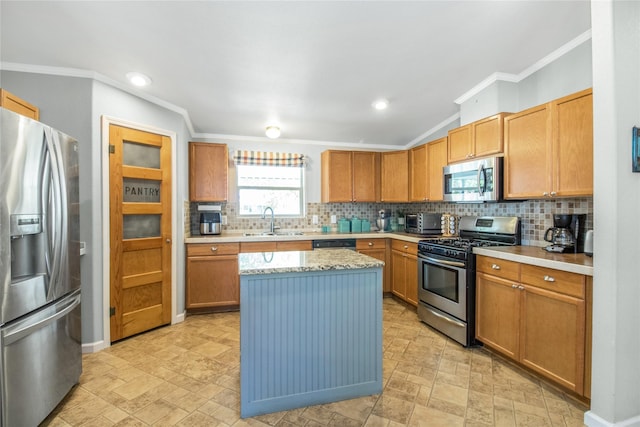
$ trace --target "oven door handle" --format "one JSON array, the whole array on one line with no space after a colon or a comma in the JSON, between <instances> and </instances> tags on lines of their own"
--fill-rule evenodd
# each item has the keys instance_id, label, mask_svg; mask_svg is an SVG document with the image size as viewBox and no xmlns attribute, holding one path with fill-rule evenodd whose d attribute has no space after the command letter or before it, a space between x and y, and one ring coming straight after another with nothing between
<instances>
[{"instance_id":1,"label":"oven door handle","mask_svg":"<svg viewBox=\"0 0 640 427\"><path fill-rule=\"evenodd\" d=\"M451 261L442 260L429 257L421 257L424 259L435 264L442 265L453 266L463 268L465 267L465 264L461 262Z\"/></svg>"},{"instance_id":2,"label":"oven door handle","mask_svg":"<svg viewBox=\"0 0 640 427\"><path fill-rule=\"evenodd\" d=\"M452 319L426 307L426 309L430 311L429 312L435 316L448 322L456 325L457 326L464 328L466 325L463 323Z\"/></svg>"}]
</instances>

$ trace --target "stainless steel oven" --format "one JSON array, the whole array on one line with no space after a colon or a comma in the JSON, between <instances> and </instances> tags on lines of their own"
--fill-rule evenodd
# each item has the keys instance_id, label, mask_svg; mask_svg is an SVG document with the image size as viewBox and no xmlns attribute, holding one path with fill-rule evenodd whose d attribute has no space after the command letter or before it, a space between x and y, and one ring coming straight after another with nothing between
<instances>
[{"instance_id":1,"label":"stainless steel oven","mask_svg":"<svg viewBox=\"0 0 640 427\"><path fill-rule=\"evenodd\" d=\"M467 270L465 261L446 259L434 255L430 256L421 256L418 261L419 268L418 272L419 280L419 299L432 306L440 308L456 318L463 320L467 320L466 306Z\"/></svg>"},{"instance_id":2,"label":"stainless steel oven","mask_svg":"<svg viewBox=\"0 0 640 427\"><path fill-rule=\"evenodd\" d=\"M418 290L419 302L417 310L420 320L455 340L464 346L475 345L475 257L472 247L485 246L512 245L520 244L520 223L518 217L485 217L465 216L460 218L460 237L423 240L418 243Z\"/></svg>"}]
</instances>

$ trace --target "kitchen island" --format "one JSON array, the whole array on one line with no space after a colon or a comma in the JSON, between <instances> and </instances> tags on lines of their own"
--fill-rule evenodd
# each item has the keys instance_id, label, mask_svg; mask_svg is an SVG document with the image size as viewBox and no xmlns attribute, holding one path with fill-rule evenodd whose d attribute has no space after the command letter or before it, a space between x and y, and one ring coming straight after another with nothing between
<instances>
[{"instance_id":1,"label":"kitchen island","mask_svg":"<svg viewBox=\"0 0 640 427\"><path fill-rule=\"evenodd\" d=\"M323 249L325 250L248 253L242 253L238 256L240 281L241 414L243 418L301 407L326 403L379 393L382 389L382 261L345 249Z\"/></svg>"}]
</instances>

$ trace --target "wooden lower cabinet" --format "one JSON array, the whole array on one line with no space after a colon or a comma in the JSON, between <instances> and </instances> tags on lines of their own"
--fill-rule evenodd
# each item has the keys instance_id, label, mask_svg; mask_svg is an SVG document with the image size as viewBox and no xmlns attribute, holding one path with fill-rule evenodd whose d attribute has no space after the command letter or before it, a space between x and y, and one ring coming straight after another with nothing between
<instances>
[{"instance_id":1,"label":"wooden lower cabinet","mask_svg":"<svg viewBox=\"0 0 640 427\"><path fill-rule=\"evenodd\" d=\"M481 256L478 255L476 283L476 337L486 345L564 387L582 396L590 397L590 364L591 344L590 311L590 301L591 279L579 274Z\"/></svg>"},{"instance_id":2,"label":"wooden lower cabinet","mask_svg":"<svg viewBox=\"0 0 640 427\"><path fill-rule=\"evenodd\" d=\"M240 301L238 267L238 261L239 243L225 243L221 244L187 244L186 271L186 309L218 308L239 306Z\"/></svg>"},{"instance_id":3,"label":"wooden lower cabinet","mask_svg":"<svg viewBox=\"0 0 640 427\"><path fill-rule=\"evenodd\" d=\"M412 305L417 306L418 302L417 257L417 244L396 240L392 240L391 247L391 267L392 271L391 276L391 289L392 293Z\"/></svg>"},{"instance_id":4,"label":"wooden lower cabinet","mask_svg":"<svg viewBox=\"0 0 640 427\"><path fill-rule=\"evenodd\" d=\"M391 270L389 267L389 263L387 259L387 239L380 238L378 239L360 239L356 240L356 248L357 252L364 254L385 262L385 266L383 268L383 292L391 292L391 282L389 278L389 274Z\"/></svg>"},{"instance_id":5,"label":"wooden lower cabinet","mask_svg":"<svg viewBox=\"0 0 640 427\"><path fill-rule=\"evenodd\" d=\"M476 277L476 337L486 345L513 359L518 359L519 322L520 308L520 293L518 289L512 287L513 282L479 272Z\"/></svg>"},{"instance_id":6,"label":"wooden lower cabinet","mask_svg":"<svg viewBox=\"0 0 640 427\"><path fill-rule=\"evenodd\" d=\"M520 344L520 360L522 364L544 375L576 393L583 394L584 378L585 324L585 300L531 286L524 286L522 293L521 319L520 324L521 333Z\"/></svg>"},{"instance_id":7,"label":"wooden lower cabinet","mask_svg":"<svg viewBox=\"0 0 640 427\"><path fill-rule=\"evenodd\" d=\"M476 279L476 337L487 346L516 361L567 389L584 396L591 391L585 389L585 373L590 372L590 368L585 368L585 355L590 349L590 339L586 336L587 314L587 281L584 275L479 256L477 265L478 271Z\"/></svg>"},{"instance_id":8,"label":"wooden lower cabinet","mask_svg":"<svg viewBox=\"0 0 640 427\"><path fill-rule=\"evenodd\" d=\"M312 240L300 240L298 241L278 241L208 244L187 244L186 271L186 309L195 310L238 309L240 302L238 263L238 253L243 252L271 252L297 250L312 250Z\"/></svg>"}]
</instances>

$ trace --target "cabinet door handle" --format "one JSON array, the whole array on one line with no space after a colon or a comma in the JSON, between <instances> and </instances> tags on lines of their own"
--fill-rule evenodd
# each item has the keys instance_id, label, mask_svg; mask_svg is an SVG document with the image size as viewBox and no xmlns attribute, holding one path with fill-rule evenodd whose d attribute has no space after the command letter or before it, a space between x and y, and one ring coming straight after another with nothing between
<instances>
[{"instance_id":1,"label":"cabinet door handle","mask_svg":"<svg viewBox=\"0 0 640 427\"><path fill-rule=\"evenodd\" d=\"M369 241L368 246L370 246L370 247L374 245L371 241L370 243Z\"/></svg>"},{"instance_id":2,"label":"cabinet door handle","mask_svg":"<svg viewBox=\"0 0 640 427\"><path fill-rule=\"evenodd\" d=\"M402 246L405 248L403 249L408 249L408 246L406 245Z\"/></svg>"},{"instance_id":3,"label":"cabinet door handle","mask_svg":"<svg viewBox=\"0 0 640 427\"><path fill-rule=\"evenodd\" d=\"M166 241L166 243L171 243L171 239L167 238Z\"/></svg>"},{"instance_id":4,"label":"cabinet door handle","mask_svg":"<svg viewBox=\"0 0 640 427\"><path fill-rule=\"evenodd\" d=\"M519 290L524 290L524 286L520 285L518 287Z\"/></svg>"},{"instance_id":5,"label":"cabinet door handle","mask_svg":"<svg viewBox=\"0 0 640 427\"><path fill-rule=\"evenodd\" d=\"M213 246L212 245L211 250L212 252L216 252L218 249L217 247Z\"/></svg>"},{"instance_id":6,"label":"cabinet door handle","mask_svg":"<svg viewBox=\"0 0 640 427\"><path fill-rule=\"evenodd\" d=\"M544 281L551 282L555 282L555 278L552 276L545 275L544 277Z\"/></svg>"},{"instance_id":7,"label":"cabinet door handle","mask_svg":"<svg viewBox=\"0 0 640 427\"><path fill-rule=\"evenodd\" d=\"M545 197L549 196L549 193L547 192L543 192L543 196Z\"/></svg>"},{"instance_id":8,"label":"cabinet door handle","mask_svg":"<svg viewBox=\"0 0 640 427\"><path fill-rule=\"evenodd\" d=\"M512 288L518 288L518 285L516 284L512 284Z\"/></svg>"},{"instance_id":9,"label":"cabinet door handle","mask_svg":"<svg viewBox=\"0 0 640 427\"><path fill-rule=\"evenodd\" d=\"M552 191L551 193L550 191L550 196L555 196L558 194L554 191Z\"/></svg>"},{"instance_id":10,"label":"cabinet door handle","mask_svg":"<svg viewBox=\"0 0 640 427\"><path fill-rule=\"evenodd\" d=\"M500 266L496 264L492 264L491 268L495 270L500 270L501 268Z\"/></svg>"}]
</instances>

